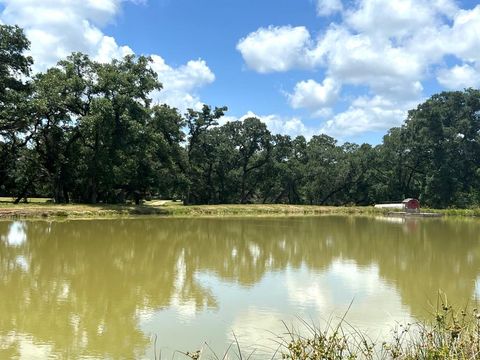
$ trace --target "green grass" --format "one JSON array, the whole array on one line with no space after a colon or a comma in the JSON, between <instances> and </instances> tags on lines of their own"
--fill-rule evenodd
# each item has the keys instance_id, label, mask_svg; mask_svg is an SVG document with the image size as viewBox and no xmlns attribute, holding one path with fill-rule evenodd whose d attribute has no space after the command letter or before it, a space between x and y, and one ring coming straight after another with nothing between
<instances>
[{"instance_id":1,"label":"green grass","mask_svg":"<svg viewBox=\"0 0 480 360\"><path fill-rule=\"evenodd\" d=\"M441 213L446 216L453 216L474 217L480 217L480 206L475 208L462 209L450 208L441 210L435 209L422 209L422 211L429 212L437 213Z\"/></svg>"},{"instance_id":2,"label":"green grass","mask_svg":"<svg viewBox=\"0 0 480 360\"><path fill-rule=\"evenodd\" d=\"M382 209L376 209L372 207L345 207L323 206L299 205L269 204L255 204L241 205L237 204L221 205L199 205L185 206L173 203L167 203L164 208L172 215L181 216L260 216L283 215L310 215L333 214L382 214L386 211Z\"/></svg>"},{"instance_id":3,"label":"green grass","mask_svg":"<svg viewBox=\"0 0 480 360\"><path fill-rule=\"evenodd\" d=\"M279 204L269 205L206 205L184 206L181 202L163 201L146 202L137 206L132 204L122 205L98 204L93 205L85 204L54 204L50 202L33 201L29 203L14 204L10 202L0 202L0 218L37 218L54 217L83 218L127 216L148 215L182 217L205 217L238 216L293 216L335 214L382 214L386 212L372 207L342 207L295 205L283 205Z\"/></svg>"},{"instance_id":4,"label":"green grass","mask_svg":"<svg viewBox=\"0 0 480 360\"><path fill-rule=\"evenodd\" d=\"M182 217L263 216L294 216L335 214L344 215L380 215L385 214L390 210L384 209L378 209L371 206L343 206L339 207L329 206L294 205L274 204L254 204L242 205L238 204L220 205L199 205L185 206L180 202L175 202L167 200L153 200L137 206L132 204L119 205L103 204L55 204L44 198L30 198L28 203L13 204L13 199L0 197L0 218L48 218L52 217L65 218L95 218L148 215ZM468 217L480 216L480 208L474 209L449 209L445 210L421 209L426 212L440 212L447 216Z\"/></svg>"},{"instance_id":5,"label":"green grass","mask_svg":"<svg viewBox=\"0 0 480 360\"><path fill-rule=\"evenodd\" d=\"M6 203L0 203L0 218L49 218L53 217L62 218L97 218L142 215L168 215L163 206L133 205L117 205L97 204L93 205L85 204L55 204L44 202L33 202L31 203L22 203L18 204Z\"/></svg>"}]
</instances>

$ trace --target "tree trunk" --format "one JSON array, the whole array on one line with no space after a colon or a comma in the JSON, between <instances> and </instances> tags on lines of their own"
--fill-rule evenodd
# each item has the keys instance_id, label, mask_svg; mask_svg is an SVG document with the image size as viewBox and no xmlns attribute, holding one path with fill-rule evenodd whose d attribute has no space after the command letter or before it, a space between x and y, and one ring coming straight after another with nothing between
<instances>
[{"instance_id":1,"label":"tree trunk","mask_svg":"<svg viewBox=\"0 0 480 360\"><path fill-rule=\"evenodd\" d=\"M92 180L91 178L90 183L88 197L88 202L92 204L96 204L97 202L97 198L98 198L96 182L93 178Z\"/></svg>"},{"instance_id":2,"label":"tree trunk","mask_svg":"<svg viewBox=\"0 0 480 360\"><path fill-rule=\"evenodd\" d=\"M136 205L140 205L141 197L141 193L137 190L133 192L134 200Z\"/></svg>"},{"instance_id":3,"label":"tree trunk","mask_svg":"<svg viewBox=\"0 0 480 360\"><path fill-rule=\"evenodd\" d=\"M246 196L245 192L246 182L247 173L246 170L246 166L244 166L243 169L242 177L241 190L241 203L244 204L246 200L245 198Z\"/></svg>"},{"instance_id":4,"label":"tree trunk","mask_svg":"<svg viewBox=\"0 0 480 360\"><path fill-rule=\"evenodd\" d=\"M25 186L22 190L21 192L17 197L14 202L14 204L18 204L23 198L27 198L26 197L28 190L32 184L33 182L33 180L30 180Z\"/></svg>"}]
</instances>

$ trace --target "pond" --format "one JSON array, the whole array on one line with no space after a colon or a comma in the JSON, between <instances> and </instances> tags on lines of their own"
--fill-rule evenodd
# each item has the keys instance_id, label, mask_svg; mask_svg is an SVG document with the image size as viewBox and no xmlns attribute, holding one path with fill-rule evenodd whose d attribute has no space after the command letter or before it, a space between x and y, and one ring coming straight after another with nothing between
<instances>
[{"instance_id":1,"label":"pond","mask_svg":"<svg viewBox=\"0 0 480 360\"><path fill-rule=\"evenodd\" d=\"M285 332L285 325L302 328L302 322L320 324L346 314L348 323L374 337L387 332L397 324L421 319L431 313L436 305L439 290L446 294L451 303L461 306L472 304L480 293L480 222L473 220L425 219L410 220L366 217L324 216L320 217L234 218L144 218L100 220L42 221L0 221L0 358L40 359L53 358L116 359L153 358L153 343L156 336L156 349L162 351L162 358L185 358L175 350L184 352L210 348L221 356L235 337L245 350L257 348L259 353L272 354L276 347L274 337Z\"/></svg>"}]
</instances>

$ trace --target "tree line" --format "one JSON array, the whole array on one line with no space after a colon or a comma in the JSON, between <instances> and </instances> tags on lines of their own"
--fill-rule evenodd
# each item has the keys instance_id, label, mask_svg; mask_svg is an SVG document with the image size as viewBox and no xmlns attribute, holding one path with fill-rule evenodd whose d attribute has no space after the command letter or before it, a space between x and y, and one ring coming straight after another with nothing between
<instances>
[{"instance_id":1,"label":"tree line","mask_svg":"<svg viewBox=\"0 0 480 360\"><path fill-rule=\"evenodd\" d=\"M434 207L464 207L480 205L480 90L472 89L437 94L410 111L403 125L389 130L380 145L340 143L325 134L316 135L309 139L271 133L260 119L254 117L218 125L228 108L204 105L201 111L190 109L184 114L167 105L154 104L151 97L152 91L161 91L162 85L150 66L151 58L131 55L106 63L99 63L80 53L74 53L43 73L31 74L32 58L25 55L30 45L22 29L16 26L0 25L0 196L13 196L18 202L29 196L50 196L58 203L78 202L91 203L122 203L129 200L139 203L143 198L156 197L181 199L188 204L246 203L277 203L334 205L356 204L361 205L400 200L407 197L419 198L423 204Z\"/></svg>"}]
</instances>

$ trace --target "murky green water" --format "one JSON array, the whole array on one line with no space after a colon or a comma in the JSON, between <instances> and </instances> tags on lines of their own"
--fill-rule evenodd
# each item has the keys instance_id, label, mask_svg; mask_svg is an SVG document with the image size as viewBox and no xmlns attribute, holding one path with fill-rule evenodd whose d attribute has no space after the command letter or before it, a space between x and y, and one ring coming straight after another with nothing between
<instances>
[{"instance_id":1,"label":"murky green water","mask_svg":"<svg viewBox=\"0 0 480 360\"><path fill-rule=\"evenodd\" d=\"M430 219L402 222L389 222L383 219L332 216L315 218L233 219L138 219L57 222L31 221L0 222L0 358L42 359L47 358L126 358L153 358L152 335L157 335L157 349L162 349L163 358L171 359L172 350L192 351L204 347L204 341L220 353L229 345L233 330L244 347L255 345L262 351L274 345L272 332L278 334L284 331L282 320L295 325L297 317L316 322L340 315L352 304L347 317L350 323L373 334L390 329L397 322L421 318L430 312L429 301L434 303L439 289L443 290L452 302L463 306L480 295L480 222Z\"/></svg>"}]
</instances>

